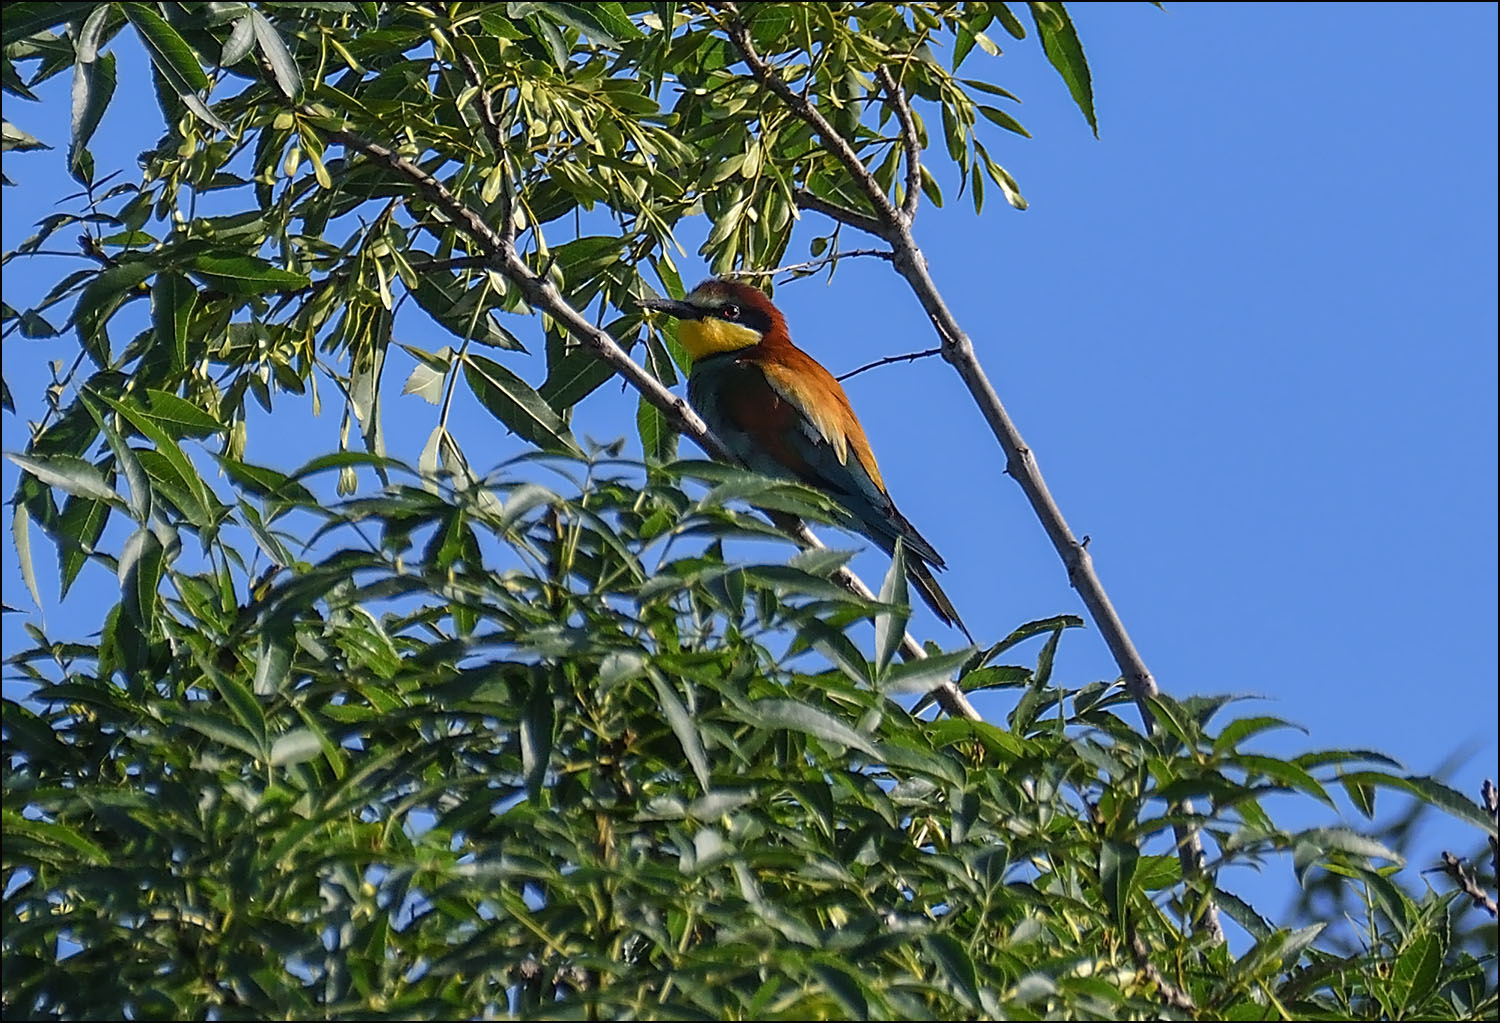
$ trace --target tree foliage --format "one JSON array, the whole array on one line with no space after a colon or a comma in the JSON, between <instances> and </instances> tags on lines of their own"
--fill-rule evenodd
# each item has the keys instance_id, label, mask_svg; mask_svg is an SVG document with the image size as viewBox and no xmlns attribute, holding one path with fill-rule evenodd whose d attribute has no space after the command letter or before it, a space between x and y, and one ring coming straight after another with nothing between
<instances>
[{"instance_id":1,"label":"tree foliage","mask_svg":"<svg viewBox=\"0 0 1500 1023\"><path fill-rule=\"evenodd\" d=\"M1393 844L1343 825L1290 831L1276 824L1265 801L1282 792L1372 816L1379 789L1403 793L1496 835L1493 812L1370 751L1315 751L1288 762L1254 752L1255 737L1285 723L1262 715L1217 722L1229 699L1153 697L1154 729L1134 726L1122 684L1055 679L1052 659L1073 616L1042 617L987 647L896 661L907 617L899 565L874 601L834 581L846 553L796 549L756 510L832 522L821 495L709 462L678 460L673 407L643 389L636 425L645 465L574 437L571 411L618 371L559 308L585 313L665 387L688 368L669 327L643 321L634 299L681 292L672 232L689 216L711 220L703 252L717 270L775 266L805 210L840 210L832 231L808 240L815 258L839 254L842 227L880 212L831 145L746 66L735 34L838 130L897 208L944 201L937 180L905 152L886 80L910 94L915 139L949 163L978 212L990 187L1023 209L1020 186L990 155L997 131L1024 135L1006 90L968 67L1029 31L1006 3L12 4L4 8L4 89L23 100L52 75L72 75L68 167L82 192L4 260L34 256L81 228L80 265L42 296L5 297L7 357L21 340L71 335L78 351L36 408L11 509L12 539L35 603L41 538L55 550L61 595L85 575L119 582L107 615L58 637L29 616L4 703L4 1007L7 1017L434 1018L481 1015L734 1018L928 1017L1483 1018L1495 1013L1494 931L1466 924L1467 896L1402 888ZM166 125L132 181L98 173L89 144L116 91L118 49L141 47ZM1227 868L1276 855L1337 893L1356 928L1268 920L1215 880ZM253 410L296 402L342 410L340 448L298 467L248 458ZM381 404L390 359L413 366L403 388L440 408L416 465L387 454ZM1031 29L1092 126L1094 87L1064 6L1032 3ZM509 462L464 451L448 424L459 386L516 436ZM1015 694L1005 723L922 717L926 693L945 682ZM1170 838L1173 825L1201 829L1212 852L1206 874L1186 877ZM546 377L534 388L519 370L533 363L512 314L539 318ZM1226 946L1193 927L1213 904L1247 936ZM440 345L393 344L396 317L418 313ZM6 150L47 144L11 122L7 103ZM498 262L487 231L515 254Z\"/></svg>"}]
</instances>

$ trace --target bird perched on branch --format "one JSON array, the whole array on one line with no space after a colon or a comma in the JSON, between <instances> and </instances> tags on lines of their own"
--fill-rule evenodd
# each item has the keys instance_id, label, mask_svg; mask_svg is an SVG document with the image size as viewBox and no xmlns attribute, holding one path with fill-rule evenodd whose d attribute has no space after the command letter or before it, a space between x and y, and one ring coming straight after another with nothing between
<instances>
[{"instance_id":1,"label":"bird perched on branch","mask_svg":"<svg viewBox=\"0 0 1500 1023\"><path fill-rule=\"evenodd\" d=\"M767 475L797 480L829 494L848 514L850 525L891 555L898 538L904 542L909 579L939 618L969 634L951 601L936 582L931 570L945 568L944 560L897 509L886 490L870 445L842 387L828 370L792 343L783 317L764 293L748 284L712 278L697 286L684 300L648 299L639 304L679 319L678 338L694 360L688 384L690 402L725 445L749 468Z\"/></svg>"}]
</instances>

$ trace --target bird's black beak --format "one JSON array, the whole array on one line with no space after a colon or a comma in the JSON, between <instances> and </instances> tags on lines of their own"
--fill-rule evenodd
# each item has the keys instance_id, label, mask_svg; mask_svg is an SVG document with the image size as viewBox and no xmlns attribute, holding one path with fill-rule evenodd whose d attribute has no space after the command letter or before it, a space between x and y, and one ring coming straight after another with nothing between
<instances>
[{"instance_id":1,"label":"bird's black beak","mask_svg":"<svg viewBox=\"0 0 1500 1023\"><path fill-rule=\"evenodd\" d=\"M639 300L637 304L643 309L652 310L662 312L681 320L694 320L702 318L704 312L689 303L665 298L648 298Z\"/></svg>"}]
</instances>

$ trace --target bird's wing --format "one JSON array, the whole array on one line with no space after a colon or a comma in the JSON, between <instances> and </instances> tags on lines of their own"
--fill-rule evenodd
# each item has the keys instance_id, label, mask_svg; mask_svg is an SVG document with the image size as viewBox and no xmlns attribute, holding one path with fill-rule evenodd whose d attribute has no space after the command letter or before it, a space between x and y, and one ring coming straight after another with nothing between
<instances>
[{"instance_id":1,"label":"bird's wing","mask_svg":"<svg viewBox=\"0 0 1500 1023\"><path fill-rule=\"evenodd\" d=\"M936 551L897 510L884 487L872 450L841 386L824 367L798 349L789 346L775 352L775 359L737 360L733 378L725 380L719 397L722 414L762 451L803 481L832 492L872 538L888 552L900 537L914 555L940 568L945 564Z\"/></svg>"}]
</instances>

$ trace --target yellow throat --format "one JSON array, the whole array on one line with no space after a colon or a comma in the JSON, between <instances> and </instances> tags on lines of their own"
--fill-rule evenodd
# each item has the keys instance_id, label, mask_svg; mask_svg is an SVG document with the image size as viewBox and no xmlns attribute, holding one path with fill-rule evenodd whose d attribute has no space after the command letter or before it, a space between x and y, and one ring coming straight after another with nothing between
<instances>
[{"instance_id":1,"label":"yellow throat","mask_svg":"<svg viewBox=\"0 0 1500 1023\"><path fill-rule=\"evenodd\" d=\"M761 333L749 327L709 316L702 319L679 321L678 340L695 360L715 354L745 349L761 342Z\"/></svg>"}]
</instances>

